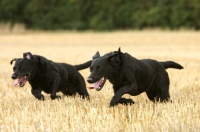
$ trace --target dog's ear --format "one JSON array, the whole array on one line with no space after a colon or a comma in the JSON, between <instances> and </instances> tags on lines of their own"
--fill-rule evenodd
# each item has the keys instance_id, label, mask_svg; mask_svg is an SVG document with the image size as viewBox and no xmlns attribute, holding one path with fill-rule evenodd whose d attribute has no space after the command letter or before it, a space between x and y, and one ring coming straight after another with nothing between
<instances>
[{"instance_id":1,"label":"dog's ear","mask_svg":"<svg viewBox=\"0 0 200 132\"><path fill-rule=\"evenodd\" d=\"M118 50L118 54L122 53L121 52L121 48L119 46Z\"/></svg>"},{"instance_id":2,"label":"dog's ear","mask_svg":"<svg viewBox=\"0 0 200 132\"><path fill-rule=\"evenodd\" d=\"M107 60L110 61L118 63L122 62L121 61L121 56L120 55L121 51L120 46L118 50L119 51L114 51L111 55L107 56Z\"/></svg>"},{"instance_id":3,"label":"dog's ear","mask_svg":"<svg viewBox=\"0 0 200 132\"><path fill-rule=\"evenodd\" d=\"M116 58L118 54L115 52L112 53L114 54L107 56L107 60L110 61L114 61Z\"/></svg>"},{"instance_id":4,"label":"dog's ear","mask_svg":"<svg viewBox=\"0 0 200 132\"><path fill-rule=\"evenodd\" d=\"M11 66L13 62L13 61L17 61L19 59L15 58L14 59L10 61Z\"/></svg>"},{"instance_id":5,"label":"dog's ear","mask_svg":"<svg viewBox=\"0 0 200 132\"><path fill-rule=\"evenodd\" d=\"M31 60L33 60L33 57L31 53L29 52L25 52L27 53L23 53L23 58L26 59L24 58Z\"/></svg>"},{"instance_id":6,"label":"dog's ear","mask_svg":"<svg viewBox=\"0 0 200 132\"><path fill-rule=\"evenodd\" d=\"M95 55L91 58L93 58L93 60L100 57L100 55L98 51L97 51Z\"/></svg>"}]
</instances>

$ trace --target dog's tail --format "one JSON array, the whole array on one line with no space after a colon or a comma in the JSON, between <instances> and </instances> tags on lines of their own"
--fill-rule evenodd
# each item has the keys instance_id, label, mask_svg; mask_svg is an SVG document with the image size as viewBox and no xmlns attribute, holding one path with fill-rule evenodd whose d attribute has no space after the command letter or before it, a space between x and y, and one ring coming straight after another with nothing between
<instances>
[{"instance_id":1,"label":"dog's tail","mask_svg":"<svg viewBox=\"0 0 200 132\"><path fill-rule=\"evenodd\" d=\"M88 61L82 64L76 65L74 65L77 70L82 70L87 68L90 67L90 66L92 62L92 60Z\"/></svg>"},{"instance_id":2,"label":"dog's tail","mask_svg":"<svg viewBox=\"0 0 200 132\"><path fill-rule=\"evenodd\" d=\"M163 62L160 62L163 66L165 69L169 68L182 69L184 69L182 68L184 67L179 64L175 62L171 61L167 61Z\"/></svg>"}]
</instances>

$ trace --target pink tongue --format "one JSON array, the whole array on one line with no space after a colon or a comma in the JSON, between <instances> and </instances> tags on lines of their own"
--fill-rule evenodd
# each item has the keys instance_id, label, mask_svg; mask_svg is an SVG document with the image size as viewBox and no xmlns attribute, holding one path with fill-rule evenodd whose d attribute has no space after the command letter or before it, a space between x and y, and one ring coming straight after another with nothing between
<instances>
[{"instance_id":1,"label":"pink tongue","mask_svg":"<svg viewBox=\"0 0 200 132\"><path fill-rule=\"evenodd\" d=\"M16 87L20 82L25 84L26 83L26 79L23 77L15 81L13 85Z\"/></svg>"},{"instance_id":2,"label":"pink tongue","mask_svg":"<svg viewBox=\"0 0 200 132\"><path fill-rule=\"evenodd\" d=\"M20 81L16 80L13 85L16 87L16 86L19 82Z\"/></svg>"},{"instance_id":3,"label":"pink tongue","mask_svg":"<svg viewBox=\"0 0 200 132\"><path fill-rule=\"evenodd\" d=\"M93 85L88 87L88 88L92 89L96 88L94 89L99 88L99 86L101 83L103 79L104 78L101 79L93 84Z\"/></svg>"}]
</instances>

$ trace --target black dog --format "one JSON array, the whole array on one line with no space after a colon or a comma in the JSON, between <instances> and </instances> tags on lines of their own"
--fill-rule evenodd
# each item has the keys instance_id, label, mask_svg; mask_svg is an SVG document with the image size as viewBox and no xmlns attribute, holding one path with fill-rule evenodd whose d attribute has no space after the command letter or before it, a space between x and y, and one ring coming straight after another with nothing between
<instances>
[{"instance_id":1,"label":"black dog","mask_svg":"<svg viewBox=\"0 0 200 132\"><path fill-rule=\"evenodd\" d=\"M23 58L16 59L16 58L11 61L11 65L13 61L17 61L16 62L13 68L14 72L12 75L12 79L19 79L14 83L15 87L18 83L22 88L28 80L32 88L31 92L37 99L44 100L44 96L40 93L43 91L50 94L51 99L60 98L62 98L60 96L56 95L56 92L62 91L61 92L66 95L73 96L77 93L82 97L84 98L88 98L89 100L89 95L87 91L85 82L82 76L78 71L86 68L90 66L92 61L89 61L83 64L73 66L69 64L63 63L56 63L41 56L37 55L33 55L29 52L23 54Z\"/></svg>"},{"instance_id":2,"label":"black dog","mask_svg":"<svg viewBox=\"0 0 200 132\"><path fill-rule=\"evenodd\" d=\"M145 59L139 60L133 57L127 53L123 53L119 50L105 54L104 56L100 57L100 54L97 52L93 57L93 61L90 67L90 71L91 73L87 80L90 83L95 83L90 88L96 88L99 92L105 83L106 79L107 79L113 84L114 94L109 106L113 106L119 103L124 104L132 104L135 102L131 99L120 98L125 94L129 94L133 96L138 95L145 91L150 100L155 101L161 101L161 102L170 100L169 89L169 83L170 85L168 74L165 69L170 68L183 69L182 66L172 61L160 62L150 59Z\"/></svg>"}]
</instances>

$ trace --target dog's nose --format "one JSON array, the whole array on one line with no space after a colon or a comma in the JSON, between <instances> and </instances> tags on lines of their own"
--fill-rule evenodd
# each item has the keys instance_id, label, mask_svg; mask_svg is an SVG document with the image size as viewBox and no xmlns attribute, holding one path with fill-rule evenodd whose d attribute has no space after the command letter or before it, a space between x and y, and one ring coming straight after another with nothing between
<instances>
[{"instance_id":1,"label":"dog's nose","mask_svg":"<svg viewBox=\"0 0 200 132\"><path fill-rule=\"evenodd\" d=\"M87 80L88 83L93 83L93 78L92 77L88 77Z\"/></svg>"},{"instance_id":2,"label":"dog's nose","mask_svg":"<svg viewBox=\"0 0 200 132\"><path fill-rule=\"evenodd\" d=\"M15 74L12 74L11 78L14 79L16 79L17 78Z\"/></svg>"}]
</instances>

